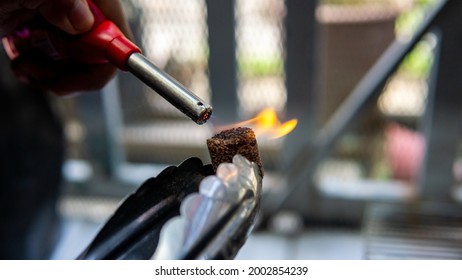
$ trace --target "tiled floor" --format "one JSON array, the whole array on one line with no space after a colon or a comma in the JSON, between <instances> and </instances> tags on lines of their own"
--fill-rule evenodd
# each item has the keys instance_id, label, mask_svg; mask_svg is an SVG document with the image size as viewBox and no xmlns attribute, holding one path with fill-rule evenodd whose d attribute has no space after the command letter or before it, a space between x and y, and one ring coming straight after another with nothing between
<instances>
[{"instance_id":1,"label":"tiled floor","mask_svg":"<svg viewBox=\"0 0 462 280\"><path fill-rule=\"evenodd\" d=\"M307 229L304 233L290 238L266 232L258 232L251 235L235 259L316 259L327 260L362 259L363 245L361 236L358 231L343 229ZM64 224L61 240L53 256L53 259L75 259L84 249L96 234L101 225L97 222L78 219L67 219Z\"/></svg>"}]
</instances>

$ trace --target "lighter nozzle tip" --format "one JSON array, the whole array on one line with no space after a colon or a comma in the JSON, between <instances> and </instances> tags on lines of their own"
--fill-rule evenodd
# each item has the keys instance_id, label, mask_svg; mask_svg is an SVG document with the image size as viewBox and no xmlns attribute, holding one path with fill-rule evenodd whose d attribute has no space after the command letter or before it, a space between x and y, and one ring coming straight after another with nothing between
<instances>
[{"instance_id":1,"label":"lighter nozzle tip","mask_svg":"<svg viewBox=\"0 0 462 280\"><path fill-rule=\"evenodd\" d=\"M209 105L200 104L201 107L203 108L196 121L196 123L200 125L206 123L209 118L211 117L212 113L212 107Z\"/></svg>"}]
</instances>

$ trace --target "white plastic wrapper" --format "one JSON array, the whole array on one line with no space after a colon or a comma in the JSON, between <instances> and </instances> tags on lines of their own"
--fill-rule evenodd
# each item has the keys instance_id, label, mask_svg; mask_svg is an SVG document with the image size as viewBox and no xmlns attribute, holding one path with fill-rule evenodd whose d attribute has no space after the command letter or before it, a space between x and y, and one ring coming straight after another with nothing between
<instances>
[{"instance_id":1,"label":"white plastic wrapper","mask_svg":"<svg viewBox=\"0 0 462 280\"><path fill-rule=\"evenodd\" d=\"M214 255L225 246L228 239L251 218L250 214L257 207L260 196L262 178L260 176L256 165L239 155L233 157L233 163L222 163L218 168L216 174L205 178L199 186L199 192L188 196L183 200L180 210L180 216L172 219L166 223L161 232L158 247L152 259L176 259L185 254L213 228L221 236L213 236L200 258L207 258L208 254ZM223 219L229 219L230 220L223 224L223 228L219 228Z\"/></svg>"}]
</instances>

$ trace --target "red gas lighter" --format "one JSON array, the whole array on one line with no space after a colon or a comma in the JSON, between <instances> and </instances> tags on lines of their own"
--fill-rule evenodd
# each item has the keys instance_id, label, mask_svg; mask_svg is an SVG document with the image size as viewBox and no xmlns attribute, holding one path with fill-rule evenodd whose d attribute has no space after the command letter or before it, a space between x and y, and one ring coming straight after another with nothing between
<instances>
[{"instance_id":1,"label":"red gas lighter","mask_svg":"<svg viewBox=\"0 0 462 280\"><path fill-rule=\"evenodd\" d=\"M23 28L3 38L2 42L10 58L14 60L32 49L41 53L52 61L71 60L86 64L111 63L122 70L130 72L154 90L182 112L198 124L203 124L211 117L212 107L203 101L170 76L157 67L141 54L141 50L123 34L121 30L111 21L106 19L101 10L89 0L88 2L90 9L94 15L95 21L91 31L81 35L73 35L67 34L50 24L43 22Z\"/></svg>"}]
</instances>

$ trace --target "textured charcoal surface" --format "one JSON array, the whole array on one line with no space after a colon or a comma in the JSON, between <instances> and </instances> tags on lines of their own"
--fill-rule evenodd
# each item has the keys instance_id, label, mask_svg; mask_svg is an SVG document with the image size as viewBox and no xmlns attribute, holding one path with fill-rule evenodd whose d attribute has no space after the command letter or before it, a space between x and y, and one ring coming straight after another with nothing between
<instances>
[{"instance_id":1,"label":"textured charcoal surface","mask_svg":"<svg viewBox=\"0 0 462 280\"><path fill-rule=\"evenodd\" d=\"M233 155L240 154L250 161L256 163L259 169L260 174L263 178L263 166L260 157L256 137L252 129L245 127L238 127L222 131L211 138L207 139L207 145L211 159L212 165L215 172L220 163L227 162L232 162Z\"/></svg>"}]
</instances>

